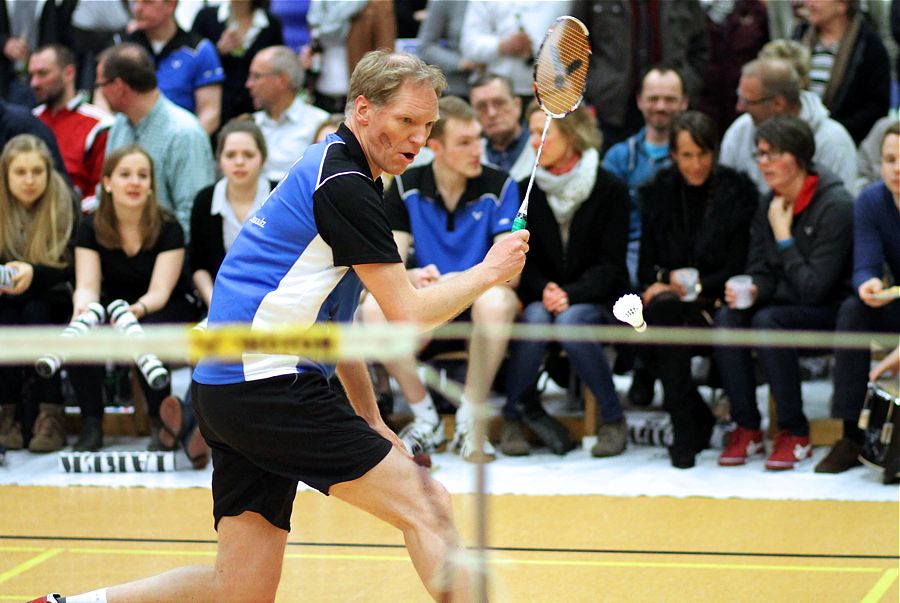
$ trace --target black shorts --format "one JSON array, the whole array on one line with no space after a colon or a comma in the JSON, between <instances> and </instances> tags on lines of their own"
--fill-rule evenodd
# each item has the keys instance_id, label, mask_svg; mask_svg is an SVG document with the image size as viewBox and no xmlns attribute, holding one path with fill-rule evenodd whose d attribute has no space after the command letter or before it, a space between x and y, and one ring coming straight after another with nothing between
<instances>
[{"instance_id":1,"label":"black shorts","mask_svg":"<svg viewBox=\"0 0 900 603\"><path fill-rule=\"evenodd\" d=\"M290 517L298 483L302 482L328 495L331 485L359 478L380 462L390 452L391 444L374 430L331 390L323 374L316 372L306 372L301 374L226 385L206 385L192 382L192 397L201 432L210 446L213 465L212 488L215 524L224 516L236 516L245 511L257 512L278 528L290 531Z\"/></svg>"}]
</instances>

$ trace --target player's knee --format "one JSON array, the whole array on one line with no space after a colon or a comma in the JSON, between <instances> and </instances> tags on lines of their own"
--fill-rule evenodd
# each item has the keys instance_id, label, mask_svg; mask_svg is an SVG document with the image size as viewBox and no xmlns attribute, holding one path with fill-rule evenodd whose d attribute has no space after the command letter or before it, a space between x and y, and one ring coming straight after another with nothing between
<instances>
[{"instance_id":1,"label":"player's knee","mask_svg":"<svg viewBox=\"0 0 900 603\"><path fill-rule=\"evenodd\" d=\"M434 531L442 531L452 520L451 498L445 487L435 480L430 478L424 483L421 495L414 498L414 502L402 516L400 529L408 529Z\"/></svg>"}]
</instances>

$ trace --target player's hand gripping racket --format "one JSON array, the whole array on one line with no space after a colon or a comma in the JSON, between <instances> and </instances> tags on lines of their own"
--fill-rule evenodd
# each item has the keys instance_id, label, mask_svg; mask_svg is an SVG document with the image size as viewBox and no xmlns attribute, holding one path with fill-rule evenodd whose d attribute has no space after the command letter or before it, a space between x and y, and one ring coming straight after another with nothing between
<instances>
[{"instance_id":1,"label":"player's hand gripping racket","mask_svg":"<svg viewBox=\"0 0 900 603\"><path fill-rule=\"evenodd\" d=\"M528 202L538 164L543 146L552 118L561 118L578 108L582 100L586 83L590 50L587 28L582 22L572 16L563 16L558 18L545 35L535 59L533 75L533 85L537 102L547 117L526 192L513 224L512 232L526 228Z\"/></svg>"}]
</instances>

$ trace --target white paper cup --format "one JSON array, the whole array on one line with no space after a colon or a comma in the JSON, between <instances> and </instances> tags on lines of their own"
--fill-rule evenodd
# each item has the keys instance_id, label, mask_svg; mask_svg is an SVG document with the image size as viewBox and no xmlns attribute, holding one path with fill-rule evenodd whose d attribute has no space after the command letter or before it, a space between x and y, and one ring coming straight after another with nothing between
<instances>
[{"instance_id":1,"label":"white paper cup","mask_svg":"<svg viewBox=\"0 0 900 603\"><path fill-rule=\"evenodd\" d=\"M686 291L685 295L681 297L681 301L688 302L694 301L698 295L699 274L697 269L688 267L675 270L670 275L670 279L674 278L684 287Z\"/></svg>"},{"instance_id":2,"label":"white paper cup","mask_svg":"<svg viewBox=\"0 0 900 603\"><path fill-rule=\"evenodd\" d=\"M751 276L747 275L737 275L728 279L727 283L730 287L735 297L735 309L747 309L753 305L752 290L753 281Z\"/></svg>"}]
</instances>

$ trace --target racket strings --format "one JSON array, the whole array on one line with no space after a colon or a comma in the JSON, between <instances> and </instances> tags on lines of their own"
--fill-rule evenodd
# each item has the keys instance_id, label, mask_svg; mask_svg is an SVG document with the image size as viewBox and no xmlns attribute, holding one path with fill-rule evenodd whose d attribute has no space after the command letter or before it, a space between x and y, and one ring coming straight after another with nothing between
<instances>
[{"instance_id":1,"label":"racket strings","mask_svg":"<svg viewBox=\"0 0 900 603\"><path fill-rule=\"evenodd\" d=\"M540 50L535 65L535 83L536 95L540 104L548 113L559 117L575 109L581 101L587 76L589 49L586 33L569 19L560 23L550 34Z\"/></svg>"}]
</instances>

